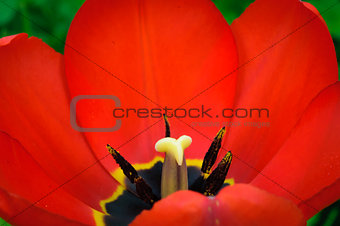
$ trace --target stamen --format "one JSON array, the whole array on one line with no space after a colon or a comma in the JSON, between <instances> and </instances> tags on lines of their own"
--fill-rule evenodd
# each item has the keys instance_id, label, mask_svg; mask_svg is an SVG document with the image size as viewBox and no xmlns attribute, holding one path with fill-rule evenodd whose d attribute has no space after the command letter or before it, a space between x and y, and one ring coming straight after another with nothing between
<instances>
[{"instance_id":1,"label":"stamen","mask_svg":"<svg viewBox=\"0 0 340 226\"><path fill-rule=\"evenodd\" d=\"M141 199L146 202L152 205L153 205L153 203L159 200L156 196L152 191L151 187L147 184L143 178L139 176L135 181L137 194L138 194Z\"/></svg>"},{"instance_id":2,"label":"stamen","mask_svg":"<svg viewBox=\"0 0 340 226\"><path fill-rule=\"evenodd\" d=\"M132 183L134 183L135 179L139 178L138 177L138 173L137 172L131 164L121 156L119 152L113 148L108 144L107 143L107 148L110 154L112 155L116 162L120 167L123 171L123 172L130 181Z\"/></svg>"},{"instance_id":3,"label":"stamen","mask_svg":"<svg viewBox=\"0 0 340 226\"><path fill-rule=\"evenodd\" d=\"M232 159L232 154L229 150L227 153L221 161L216 168L206 180L204 184L203 189L204 195L211 196L216 195L217 193L223 185L225 179L227 175Z\"/></svg>"},{"instance_id":4,"label":"stamen","mask_svg":"<svg viewBox=\"0 0 340 226\"><path fill-rule=\"evenodd\" d=\"M166 132L165 133L165 137L170 137L171 136L170 129L170 125L168 121L167 117L164 113L163 116L165 122L165 126Z\"/></svg>"},{"instance_id":5,"label":"stamen","mask_svg":"<svg viewBox=\"0 0 340 226\"><path fill-rule=\"evenodd\" d=\"M204 174L211 174L210 173L211 169L215 162L217 158L218 153L221 147L222 140L225 134L225 127L221 128L215 137L209 149L204 158L203 163L201 169L201 171L204 175L205 177L208 176Z\"/></svg>"},{"instance_id":6,"label":"stamen","mask_svg":"<svg viewBox=\"0 0 340 226\"><path fill-rule=\"evenodd\" d=\"M139 176L137 172L133 166L126 160L122 157L118 151L113 148L108 144L107 143L107 148L110 154L112 155L116 162L120 167L125 175L130 181L130 182L135 184L136 186L136 191L139 197L144 201L152 205L154 202L158 200L157 196L153 193L151 188L145 181L141 176Z\"/></svg>"},{"instance_id":7,"label":"stamen","mask_svg":"<svg viewBox=\"0 0 340 226\"><path fill-rule=\"evenodd\" d=\"M165 152L165 157L162 170L161 187L161 194L162 198L163 198L179 190L187 190L188 188L187 168L186 163L184 156L184 150L191 145L192 139L188 136L183 135L177 140L173 138L167 137L160 140L156 143L155 147L156 151L161 152Z\"/></svg>"}]
</instances>

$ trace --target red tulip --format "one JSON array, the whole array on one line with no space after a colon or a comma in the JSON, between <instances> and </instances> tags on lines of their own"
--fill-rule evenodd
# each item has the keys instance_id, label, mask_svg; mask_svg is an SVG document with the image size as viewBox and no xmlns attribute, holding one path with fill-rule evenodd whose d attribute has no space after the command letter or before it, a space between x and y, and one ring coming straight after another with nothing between
<instances>
[{"instance_id":1,"label":"red tulip","mask_svg":"<svg viewBox=\"0 0 340 226\"><path fill-rule=\"evenodd\" d=\"M270 117L234 118L226 122L240 122L243 126L229 126L217 163L230 149L234 157L228 177L235 181L235 185L225 187L214 197L209 198L193 191L179 191L159 201L136 217L133 224L231 225L302 225L313 215L339 198L339 193L340 97L336 57L331 37L323 20L313 6L296 0L273 1L256 0L230 27L210 0L169 1L137 1L87 0L77 14L72 24L66 41L65 56L58 54L39 39L22 34L0 38L0 86L1 90L0 133L1 152L0 165L0 216L12 224L21 225L101 224L105 222L126 222L125 217L131 212L123 212L121 218L107 215L107 204L120 197L123 190L121 171L107 153L104 145L111 144L131 163L140 164L150 162L157 156L153 145L165 135L161 118L141 118L131 111L131 115L122 119L122 128L113 132L77 132L70 124L70 101L80 95L113 95L119 98L123 107L152 109L161 107L190 109L199 107L214 108L209 112L214 118L174 118L170 120L172 136L176 138L184 134L192 136L192 144L185 152L186 160L202 159L218 129L212 126L205 127L195 123L227 121L214 116L222 108L247 109L267 108ZM77 124L85 128L111 127L116 124L111 112L116 103L111 100L80 100L77 105ZM244 122L254 125L258 122L269 123L266 127L245 126Z\"/></svg>"}]
</instances>

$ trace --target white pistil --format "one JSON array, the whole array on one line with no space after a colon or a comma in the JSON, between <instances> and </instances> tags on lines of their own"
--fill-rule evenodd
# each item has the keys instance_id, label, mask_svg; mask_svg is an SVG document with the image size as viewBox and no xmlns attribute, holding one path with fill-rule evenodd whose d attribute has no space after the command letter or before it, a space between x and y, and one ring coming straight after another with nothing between
<instances>
[{"instance_id":1,"label":"white pistil","mask_svg":"<svg viewBox=\"0 0 340 226\"><path fill-rule=\"evenodd\" d=\"M191 145L192 139L188 136L184 135L177 139L177 140L173 138L167 137L160 140L156 143L155 147L156 151L161 152L165 152L165 157L162 170L161 189L161 194L162 198L163 198L179 190L188 190L187 168L184 155L184 150Z\"/></svg>"},{"instance_id":2,"label":"white pistil","mask_svg":"<svg viewBox=\"0 0 340 226\"><path fill-rule=\"evenodd\" d=\"M158 141L155 146L156 151L160 152L164 152L168 155L169 155L173 156L176 160L178 165L181 166L183 162L184 150L185 149L191 145L192 141L191 137L184 135L177 139L169 137L163 138Z\"/></svg>"}]
</instances>

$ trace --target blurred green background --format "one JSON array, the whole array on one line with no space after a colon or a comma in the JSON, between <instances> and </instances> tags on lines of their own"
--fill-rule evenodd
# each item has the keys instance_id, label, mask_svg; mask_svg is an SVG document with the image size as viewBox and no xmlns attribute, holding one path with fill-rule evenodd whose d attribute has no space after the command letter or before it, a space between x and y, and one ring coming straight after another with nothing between
<instances>
[{"instance_id":1,"label":"blurred green background","mask_svg":"<svg viewBox=\"0 0 340 226\"><path fill-rule=\"evenodd\" d=\"M58 52L63 53L64 43L68 29L75 14L85 0L0 0L0 37L6 36L19 33L27 33L31 36L35 36L40 38L52 47ZM336 2L329 0L325 1L317 0L307 0L311 3L319 10L326 22L334 42L337 54L338 63L340 58L340 4L328 10L328 7ZM222 13L229 24L243 12L253 0L212 0ZM323 225L327 226L334 225L340 225L340 200L329 207L323 210L308 221L308 226ZM0 217L0 224L6 223Z\"/></svg>"}]
</instances>

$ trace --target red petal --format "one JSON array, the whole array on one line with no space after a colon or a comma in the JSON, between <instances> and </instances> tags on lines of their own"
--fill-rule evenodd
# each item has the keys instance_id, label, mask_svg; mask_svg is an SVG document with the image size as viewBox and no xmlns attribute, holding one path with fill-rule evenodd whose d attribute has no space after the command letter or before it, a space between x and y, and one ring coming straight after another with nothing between
<instances>
[{"instance_id":1,"label":"red petal","mask_svg":"<svg viewBox=\"0 0 340 226\"><path fill-rule=\"evenodd\" d=\"M67 45L65 50L66 70L72 97L83 94L100 95L114 95L120 98L123 108L159 108L166 107L174 109L197 95L197 98L182 107L186 109L194 106L200 109L202 104L206 104L206 108L211 107L219 108L232 105L235 88L235 73L205 92L200 93L237 67L237 57L232 34L227 23L211 1L206 0L168 1L163 2L155 0L139 1L87 0L79 11L72 23L67 39ZM130 113L129 118L122 119L122 127L117 131L109 133L87 133L90 144L100 157L106 152L101 148L108 142L116 147L124 145L121 149L124 156L133 162L141 162L149 160L155 155L154 145L158 139L164 137L164 125L162 121L147 132L139 134L145 129L161 118L137 118L135 113ZM112 111L115 106L115 102L99 103L90 109L85 104L77 109L78 118L81 125L95 127L96 125L109 127L113 126L115 121L112 116ZM177 138L184 134L194 136L194 142L188 155L202 158L209 145L210 141L203 138L182 122L169 119L173 129L172 136ZM210 128L205 128L209 136L214 137L219 128ZM133 142L126 145L124 144L138 133L139 135ZM194 120L185 118L185 122L189 123Z\"/></svg>"},{"instance_id":2,"label":"red petal","mask_svg":"<svg viewBox=\"0 0 340 226\"><path fill-rule=\"evenodd\" d=\"M262 172L268 178L258 175L252 183L275 194L283 196L292 199L297 205L303 205L303 202L316 196L322 195L323 200L318 201L316 207L311 203L304 203L313 209L313 214L340 198L339 190L333 189L333 193L329 187L329 192L321 194L320 192L330 186L338 186L337 180L339 179L340 166L339 161L340 133L340 81L321 92L307 109L303 116L286 142ZM279 184L279 186L266 179L269 178ZM307 217L312 216L307 213ZM284 187L283 190L280 186ZM290 192L289 194L285 190Z\"/></svg>"},{"instance_id":3,"label":"red petal","mask_svg":"<svg viewBox=\"0 0 340 226\"><path fill-rule=\"evenodd\" d=\"M235 37L239 55L240 65L247 64L239 70L238 79L238 91L236 95L236 108L268 108L270 113L268 118L263 114L261 118L256 117L243 119L235 118L235 121L243 122L248 121L255 123L262 122L269 122L271 126L259 128L255 126L243 126L232 128L227 141L229 149L234 152L237 159L231 169L231 173L237 181L250 181L268 162L279 149L302 114L312 99L324 88L338 80L336 56L332 40L327 28L320 18L304 6L303 2L296 0L275 1L267 0L259 0L252 4L248 8L231 26ZM255 168L256 170L249 168L247 164Z\"/></svg>"},{"instance_id":4,"label":"red petal","mask_svg":"<svg viewBox=\"0 0 340 226\"><path fill-rule=\"evenodd\" d=\"M86 225L66 218L63 216L53 214L35 206L30 207L32 204L19 196L7 192L0 187L0 216L10 223L16 225L76 225ZM21 212L24 210L29 207L26 212Z\"/></svg>"},{"instance_id":5,"label":"red petal","mask_svg":"<svg viewBox=\"0 0 340 226\"><path fill-rule=\"evenodd\" d=\"M221 222L227 222L231 225L301 225L305 225L305 222L301 213L297 207L291 202L287 200L264 191L248 184L237 184L233 186L229 186L218 194L216 198L215 204L218 210L217 215Z\"/></svg>"},{"instance_id":6,"label":"red petal","mask_svg":"<svg viewBox=\"0 0 340 226\"><path fill-rule=\"evenodd\" d=\"M63 187L74 195L93 207L99 209L99 201L110 196L116 184L113 178L98 164L93 165L97 160L93 155L82 135L70 127L69 118L69 98L65 83L63 61L63 56L57 53L37 38L28 38L24 33L14 37L4 45L0 47L0 61L2 65L0 69L0 119L0 129L6 132L19 141L44 170L59 184L64 183L91 165L92 167ZM2 153L7 150L1 149Z\"/></svg>"},{"instance_id":7,"label":"red petal","mask_svg":"<svg viewBox=\"0 0 340 226\"><path fill-rule=\"evenodd\" d=\"M177 192L170 196L156 203L150 211L143 211L135 220L131 225L173 225L180 222L183 225L274 225L305 225L302 215L298 208L291 202L285 199L273 195L250 185L241 184L225 187L215 198L208 198L195 192L187 191L183 191Z\"/></svg>"},{"instance_id":8,"label":"red petal","mask_svg":"<svg viewBox=\"0 0 340 226\"><path fill-rule=\"evenodd\" d=\"M306 2L302 2L306 8L307 7L309 9L315 14L320 17L320 18L324 23L326 25L327 27L327 25L323 18L322 17L322 16L316 8L310 3Z\"/></svg>"},{"instance_id":9,"label":"red petal","mask_svg":"<svg viewBox=\"0 0 340 226\"><path fill-rule=\"evenodd\" d=\"M0 132L0 144L1 148L0 169L0 187L9 192L17 195L45 210L68 218L86 224L93 221L93 210L78 200L68 194L46 175L42 168L34 161L30 155L18 142L11 138L6 134Z\"/></svg>"},{"instance_id":10,"label":"red petal","mask_svg":"<svg viewBox=\"0 0 340 226\"><path fill-rule=\"evenodd\" d=\"M302 211L307 219L311 218L311 217L317 213L316 209L320 210L327 206L331 205L334 201L339 199L340 181L340 179L337 179L337 181L329 186L325 188L318 193L314 195L311 199L306 200L304 203L299 203L299 207ZM308 202L308 205L304 204Z\"/></svg>"},{"instance_id":11,"label":"red petal","mask_svg":"<svg viewBox=\"0 0 340 226\"><path fill-rule=\"evenodd\" d=\"M133 226L144 225L162 225L166 226L177 225L206 225L210 221L207 209L208 209L210 204L209 199L202 195L198 193L191 191L179 191L156 203L151 210L146 210L136 217L134 221L130 224Z\"/></svg>"},{"instance_id":12,"label":"red petal","mask_svg":"<svg viewBox=\"0 0 340 226\"><path fill-rule=\"evenodd\" d=\"M25 37L25 34L16 34L18 35L13 35L5 37L2 37L0 40L0 46L4 46L9 44L12 40L18 37Z\"/></svg>"}]
</instances>

